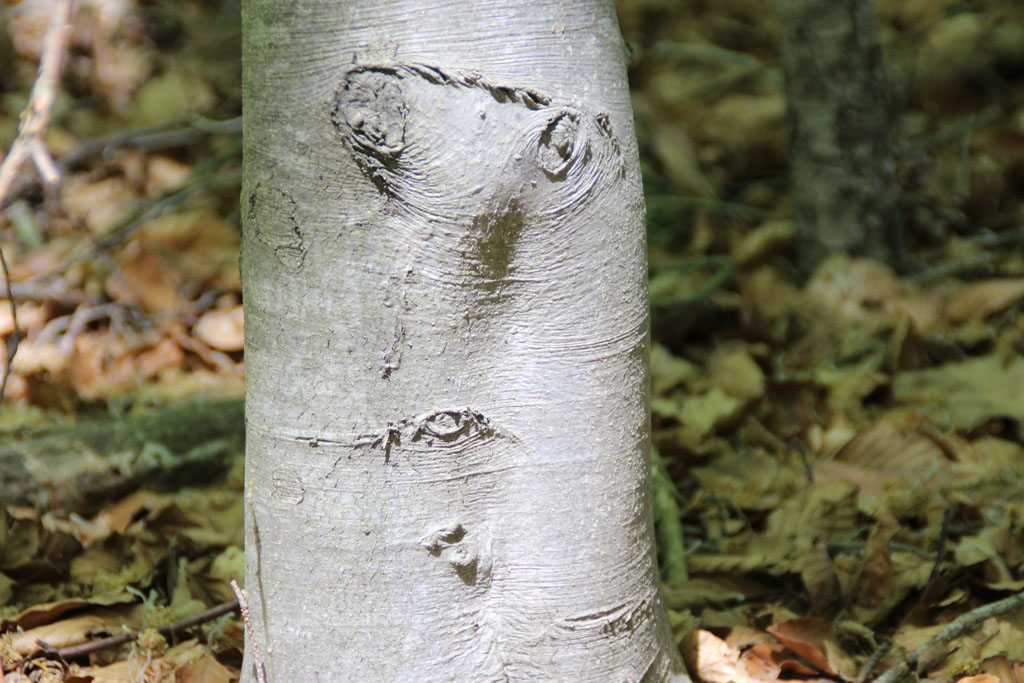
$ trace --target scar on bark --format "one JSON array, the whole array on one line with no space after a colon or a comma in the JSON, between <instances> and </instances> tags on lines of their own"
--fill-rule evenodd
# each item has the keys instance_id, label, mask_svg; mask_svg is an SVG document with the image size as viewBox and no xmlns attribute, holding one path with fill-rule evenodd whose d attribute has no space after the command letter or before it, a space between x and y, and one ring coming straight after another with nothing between
<instances>
[{"instance_id":1,"label":"scar on bark","mask_svg":"<svg viewBox=\"0 0 1024 683\"><path fill-rule=\"evenodd\" d=\"M402 345L405 339L405 328L400 319L396 319L395 326L391 342L387 347L382 354L380 368L380 377L385 380L390 378L393 372L399 368L401 364L402 352Z\"/></svg>"},{"instance_id":2,"label":"scar on bark","mask_svg":"<svg viewBox=\"0 0 1024 683\"><path fill-rule=\"evenodd\" d=\"M481 277L481 286L488 292L494 292L508 274L515 252L517 243L524 227L526 219L524 211L514 199L506 209L476 216L473 221L473 234L478 236L473 247L475 259L474 268Z\"/></svg>"},{"instance_id":3,"label":"scar on bark","mask_svg":"<svg viewBox=\"0 0 1024 683\"><path fill-rule=\"evenodd\" d=\"M559 625L566 630L575 631L582 629L596 629L605 634L616 635L620 633L626 633L633 632L639 624L646 623L653 611L655 603L655 597L648 595L634 602L622 603L589 613L565 617Z\"/></svg>"},{"instance_id":4,"label":"scar on bark","mask_svg":"<svg viewBox=\"0 0 1024 683\"><path fill-rule=\"evenodd\" d=\"M404 79L417 78L435 85L459 88L472 88L487 91L496 102L518 104L535 111L551 104L550 98L527 88L490 84L478 74L446 71L434 66L418 64L391 66L356 66L345 73L330 105L330 119L336 131L350 145L361 168L382 195L393 196L387 176L397 172L398 162L406 148L406 132L410 111L403 85Z\"/></svg>"},{"instance_id":5,"label":"scar on bark","mask_svg":"<svg viewBox=\"0 0 1024 683\"><path fill-rule=\"evenodd\" d=\"M422 441L447 445L453 445L475 437L488 437L496 434L488 418L479 412L468 408L452 408L426 412L413 417L394 421L388 421L379 433L359 436L364 447L379 448L384 455L384 464L390 464L391 452L394 447L401 447L403 443L413 443Z\"/></svg>"},{"instance_id":6,"label":"scar on bark","mask_svg":"<svg viewBox=\"0 0 1024 683\"><path fill-rule=\"evenodd\" d=\"M305 254L302 231L297 218L297 204L291 194L286 191L274 188L268 188L262 183L257 183L248 196L247 219L258 241L271 249L279 263L293 273L301 268Z\"/></svg>"}]
</instances>

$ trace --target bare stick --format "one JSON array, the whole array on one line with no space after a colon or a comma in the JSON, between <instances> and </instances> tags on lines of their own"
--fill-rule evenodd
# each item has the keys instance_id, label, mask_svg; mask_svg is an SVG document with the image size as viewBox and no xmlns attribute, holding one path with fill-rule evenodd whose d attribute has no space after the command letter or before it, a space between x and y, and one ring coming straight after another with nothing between
<instances>
[{"instance_id":1,"label":"bare stick","mask_svg":"<svg viewBox=\"0 0 1024 683\"><path fill-rule=\"evenodd\" d=\"M130 633L110 637L74 646L62 648L55 651L64 660L119 646L126 643L132 642L139 637L141 631L134 631ZM172 624L159 627L157 631L166 637L194 626L201 624L238 609L237 601L231 601L216 606L196 615L182 619Z\"/></svg>"},{"instance_id":2,"label":"bare stick","mask_svg":"<svg viewBox=\"0 0 1024 683\"><path fill-rule=\"evenodd\" d=\"M0 208L6 205L17 173L26 159L31 159L44 183L53 188L59 180L56 164L45 146L44 137L50 123L53 106L56 100L62 64L70 22L73 0L60 0L56 6L46 33L37 76L26 109L22 114L18 134L0 168Z\"/></svg>"},{"instance_id":3,"label":"bare stick","mask_svg":"<svg viewBox=\"0 0 1024 683\"><path fill-rule=\"evenodd\" d=\"M232 580L230 583L232 589L236 595L241 613L243 618L244 629L249 639L249 643L252 649L253 662L256 676L258 683L266 683L266 678L258 644L255 641L251 615L248 605L248 594L246 590L240 587L236 581Z\"/></svg>"},{"instance_id":4,"label":"bare stick","mask_svg":"<svg viewBox=\"0 0 1024 683\"><path fill-rule=\"evenodd\" d=\"M980 624L989 618L1009 612L1024 606L1024 590L1005 599L979 607L957 617L933 638L906 656L903 661L890 668L883 675L876 679L876 683L895 683L910 675L912 668L916 667L919 659L928 649L938 645L945 645L977 628Z\"/></svg>"},{"instance_id":5,"label":"bare stick","mask_svg":"<svg viewBox=\"0 0 1024 683\"><path fill-rule=\"evenodd\" d=\"M858 676L854 679L853 683L867 683L870 675L874 669L891 649L891 642L887 642L879 646L860 670Z\"/></svg>"},{"instance_id":6,"label":"bare stick","mask_svg":"<svg viewBox=\"0 0 1024 683\"><path fill-rule=\"evenodd\" d=\"M0 248L0 265L3 273L7 297L11 310L13 329L5 343L6 351L3 368L0 372L0 404L3 400L10 372L18 347L25 334L18 324L17 313L17 308L13 294L7 262L2 250Z\"/></svg>"},{"instance_id":7,"label":"bare stick","mask_svg":"<svg viewBox=\"0 0 1024 683\"><path fill-rule=\"evenodd\" d=\"M26 160L31 159L45 186L51 191L55 190L60 178L57 167L45 145L44 137L50 123L52 111L56 99L67 36L70 28L70 20L73 0L60 0L57 4L46 32L36 80L30 95L29 102L21 117L18 134L0 167L0 209L6 206L19 170ZM3 399L10 371L19 344L24 335L17 322L16 306L13 295L6 259L0 250L0 261L5 279L6 295L11 307L14 328L7 342L5 363L0 378L0 403Z\"/></svg>"}]
</instances>

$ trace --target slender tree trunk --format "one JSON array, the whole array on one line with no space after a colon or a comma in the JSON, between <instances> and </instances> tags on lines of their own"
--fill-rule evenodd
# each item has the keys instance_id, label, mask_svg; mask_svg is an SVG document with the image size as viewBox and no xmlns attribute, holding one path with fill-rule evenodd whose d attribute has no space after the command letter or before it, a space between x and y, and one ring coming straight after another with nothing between
<instances>
[{"instance_id":1,"label":"slender tree trunk","mask_svg":"<svg viewBox=\"0 0 1024 683\"><path fill-rule=\"evenodd\" d=\"M247 386L247 585L256 648L246 648L245 680L252 681L257 650L272 681L687 680L671 638L656 581L649 494L648 329L642 195L621 41L610 1L506 2L248 0L243 9L245 145L243 279L245 286Z\"/></svg>"},{"instance_id":2,"label":"slender tree trunk","mask_svg":"<svg viewBox=\"0 0 1024 683\"><path fill-rule=\"evenodd\" d=\"M800 241L799 266L808 273L831 251L867 255L897 266L903 251L902 222L898 214L899 190L896 182L889 101L880 44L871 0L780 0L783 31L782 54L789 110L791 177Z\"/></svg>"}]
</instances>

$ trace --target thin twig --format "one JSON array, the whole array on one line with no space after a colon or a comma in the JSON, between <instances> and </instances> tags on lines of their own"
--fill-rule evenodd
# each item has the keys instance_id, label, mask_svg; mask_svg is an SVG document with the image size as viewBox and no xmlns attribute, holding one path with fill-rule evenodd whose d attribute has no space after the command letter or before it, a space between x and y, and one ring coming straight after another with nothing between
<instances>
[{"instance_id":1,"label":"thin twig","mask_svg":"<svg viewBox=\"0 0 1024 683\"><path fill-rule=\"evenodd\" d=\"M871 673L874 669L891 649L891 642L886 642L877 648L861 669L858 675L852 683L866 683L869 679Z\"/></svg>"},{"instance_id":2,"label":"thin twig","mask_svg":"<svg viewBox=\"0 0 1024 683\"><path fill-rule=\"evenodd\" d=\"M230 585L236 596L243 619L244 629L248 636L252 654L255 673L258 683L266 683L266 678L259 647L254 637L254 633L251 615L248 604L248 592L243 588L241 588L235 580L231 580Z\"/></svg>"},{"instance_id":3,"label":"thin twig","mask_svg":"<svg viewBox=\"0 0 1024 683\"><path fill-rule=\"evenodd\" d=\"M60 0L56 6L46 33L37 76L26 109L22 114L18 134L0 168L0 209L6 205L17 174L24 162L29 159L33 161L42 180L52 189L60 179L55 163L45 146L44 137L50 123L53 107L56 100L67 36L70 28L71 11L73 0Z\"/></svg>"},{"instance_id":4,"label":"thin twig","mask_svg":"<svg viewBox=\"0 0 1024 683\"><path fill-rule=\"evenodd\" d=\"M60 0L55 8L45 35L37 76L31 92L28 104L21 117L18 133L0 167L0 210L7 205L17 175L25 161L31 159L45 186L52 194L60 180L59 172L45 145L44 137L50 123L53 107L56 100L63 58L69 30L73 0ZM0 260L5 280L6 294L12 313L13 329L7 341L4 367L0 376L0 402L3 401L10 372L19 344L25 333L18 327L17 310L11 286L9 270L4 254L0 249Z\"/></svg>"},{"instance_id":5,"label":"thin twig","mask_svg":"<svg viewBox=\"0 0 1024 683\"><path fill-rule=\"evenodd\" d=\"M196 117L190 120L178 121L124 131L87 141L61 159L59 166L65 170L79 165L95 155L106 156L116 149L123 148L142 150L164 149L185 146L198 142L213 134L235 134L241 132L241 117L220 121Z\"/></svg>"},{"instance_id":6,"label":"thin twig","mask_svg":"<svg viewBox=\"0 0 1024 683\"><path fill-rule=\"evenodd\" d=\"M17 308L12 290L11 281L7 262L2 250L0 248L0 267L2 267L7 297L11 312L13 329L5 343L6 351L4 365L0 374L0 404L3 401L10 372L18 348L25 334L18 324L17 313Z\"/></svg>"},{"instance_id":7,"label":"thin twig","mask_svg":"<svg viewBox=\"0 0 1024 683\"><path fill-rule=\"evenodd\" d=\"M55 652L65 660L99 651L115 647L137 640L142 631L134 631L130 633L106 638L74 646L59 649ZM201 613L181 620L172 624L157 628L158 632L167 637L175 633L212 620L222 615L238 610L239 606L237 600L223 603Z\"/></svg>"},{"instance_id":8,"label":"thin twig","mask_svg":"<svg viewBox=\"0 0 1024 683\"><path fill-rule=\"evenodd\" d=\"M81 290L71 289L66 281L58 277L47 282L23 282L11 283L11 293L15 300L23 301L28 299L38 301L48 301L66 307L73 307L92 302Z\"/></svg>"},{"instance_id":9,"label":"thin twig","mask_svg":"<svg viewBox=\"0 0 1024 683\"><path fill-rule=\"evenodd\" d=\"M1014 595L999 601L979 607L959 616L934 637L905 657L903 661L897 664L876 679L876 683L895 683L910 675L912 668L916 667L918 661L927 650L938 645L946 645L958 638L974 630L983 622L989 618L1012 611L1024 606L1024 590Z\"/></svg>"}]
</instances>

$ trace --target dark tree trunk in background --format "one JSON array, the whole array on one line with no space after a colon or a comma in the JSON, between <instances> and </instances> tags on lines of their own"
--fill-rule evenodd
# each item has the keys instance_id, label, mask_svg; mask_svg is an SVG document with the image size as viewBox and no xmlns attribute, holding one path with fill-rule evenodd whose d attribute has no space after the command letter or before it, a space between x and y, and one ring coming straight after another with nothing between
<instances>
[{"instance_id":1,"label":"dark tree trunk in background","mask_svg":"<svg viewBox=\"0 0 1024 683\"><path fill-rule=\"evenodd\" d=\"M249 0L243 8L244 99L243 280L245 287L247 387L247 586L257 648L272 681L686 681L657 587L649 493L648 338L643 203L621 37L610 1L505 2ZM253 648L247 648L243 680L253 681Z\"/></svg>"},{"instance_id":2,"label":"dark tree trunk in background","mask_svg":"<svg viewBox=\"0 0 1024 683\"><path fill-rule=\"evenodd\" d=\"M783 36L782 53L789 109L791 182L800 237L798 267L807 274L831 251L870 256L897 266L902 254L902 223L898 211L899 193L895 178L891 116L884 75L884 67L872 5L869 0L780 0Z\"/></svg>"}]
</instances>

